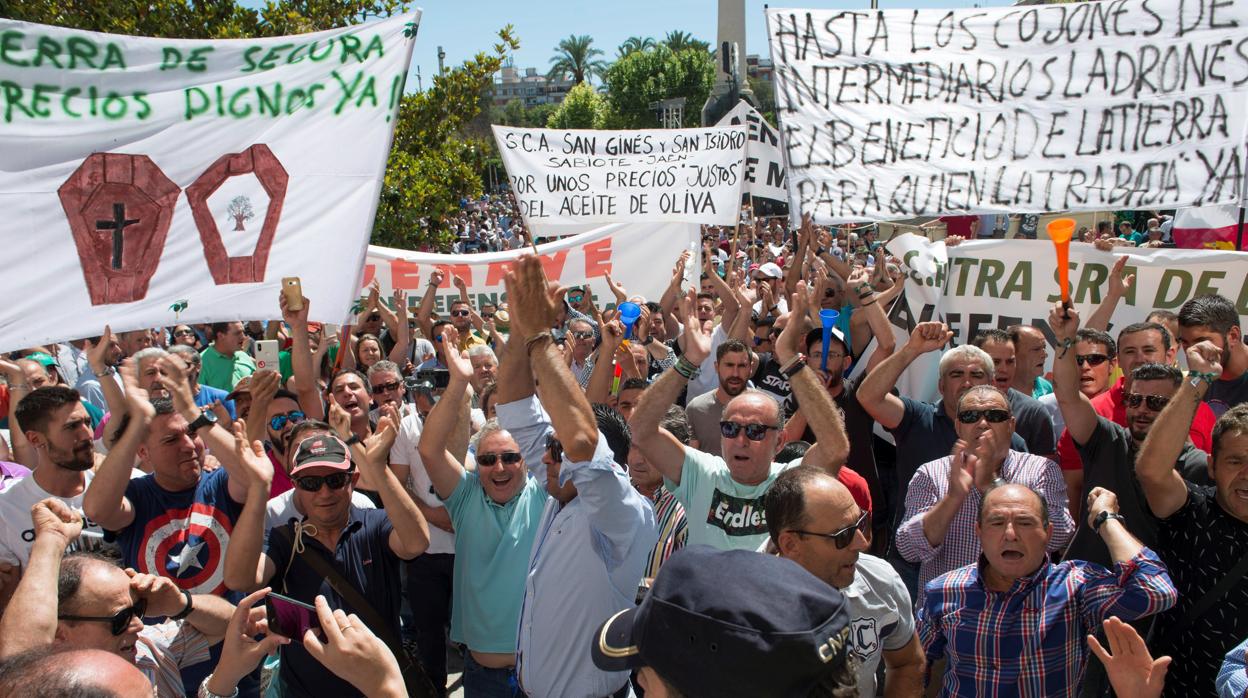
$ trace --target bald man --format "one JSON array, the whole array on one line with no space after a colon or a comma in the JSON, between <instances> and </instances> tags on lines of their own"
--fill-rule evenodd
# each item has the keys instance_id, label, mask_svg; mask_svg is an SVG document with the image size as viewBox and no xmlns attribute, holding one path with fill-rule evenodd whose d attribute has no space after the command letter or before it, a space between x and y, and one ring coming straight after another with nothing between
<instances>
[{"instance_id":1,"label":"bald man","mask_svg":"<svg viewBox=\"0 0 1248 698\"><path fill-rule=\"evenodd\" d=\"M764 499L769 537L767 549L794 561L845 596L852 621L850 637L851 651L859 660L857 675L858 694L876 696L876 673L882 657L885 665L884 697L889 698L921 694L924 658L914 625L910 597L899 574L883 559L866 554L871 516L860 509L846 485L819 469L804 465L787 471L778 476Z\"/></svg>"},{"instance_id":2,"label":"bald man","mask_svg":"<svg viewBox=\"0 0 1248 698\"><path fill-rule=\"evenodd\" d=\"M136 667L114 653L97 649L67 649L53 644L31 650L4 660L0 665L0 695L9 696L42 695L72 695L115 696L119 698L152 698L153 686Z\"/></svg>"}]
</instances>

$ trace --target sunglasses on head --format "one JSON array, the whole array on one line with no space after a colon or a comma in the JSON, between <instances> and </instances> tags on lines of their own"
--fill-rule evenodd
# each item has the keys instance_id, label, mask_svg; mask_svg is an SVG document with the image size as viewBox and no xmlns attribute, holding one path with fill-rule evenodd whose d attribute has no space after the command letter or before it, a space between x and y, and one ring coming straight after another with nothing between
<instances>
[{"instance_id":1,"label":"sunglasses on head","mask_svg":"<svg viewBox=\"0 0 1248 698\"><path fill-rule=\"evenodd\" d=\"M1124 395L1124 401L1126 405L1132 408L1138 408L1143 402L1150 410L1158 412L1162 411L1169 402L1170 398L1165 396L1155 395L1145 395L1134 393L1128 393Z\"/></svg>"},{"instance_id":2,"label":"sunglasses on head","mask_svg":"<svg viewBox=\"0 0 1248 698\"><path fill-rule=\"evenodd\" d=\"M724 438L732 439L737 437L744 428L746 438L752 441L760 442L765 439L768 431L778 429L776 426L757 423L747 424L741 424L730 421L720 421L720 427L721 433Z\"/></svg>"},{"instance_id":3,"label":"sunglasses on head","mask_svg":"<svg viewBox=\"0 0 1248 698\"><path fill-rule=\"evenodd\" d=\"M270 419L269 425L272 431L278 432L282 430L288 423L297 424L305 421L306 417L302 411L295 410L284 414L276 415Z\"/></svg>"},{"instance_id":4,"label":"sunglasses on head","mask_svg":"<svg viewBox=\"0 0 1248 698\"><path fill-rule=\"evenodd\" d=\"M470 311L466 310L456 310L450 312L450 315L454 317L466 317L470 316Z\"/></svg>"},{"instance_id":5,"label":"sunglasses on head","mask_svg":"<svg viewBox=\"0 0 1248 698\"><path fill-rule=\"evenodd\" d=\"M343 488L350 480L351 473L347 472L341 472L323 476L307 476L294 478L294 482L300 489L310 492L316 492L320 490L323 485L327 485L332 490L338 490Z\"/></svg>"},{"instance_id":6,"label":"sunglasses on head","mask_svg":"<svg viewBox=\"0 0 1248 698\"><path fill-rule=\"evenodd\" d=\"M561 462L563 457L563 448L561 442L553 435L547 436L546 445L546 449L550 454L553 461L557 462Z\"/></svg>"},{"instance_id":7,"label":"sunglasses on head","mask_svg":"<svg viewBox=\"0 0 1248 698\"><path fill-rule=\"evenodd\" d=\"M83 616L66 614L57 616L59 620L98 622L110 623L110 631L113 636L119 636L126 632L133 618L137 617L142 618L147 608L147 600L141 597L130 606L121 610L110 616Z\"/></svg>"},{"instance_id":8,"label":"sunglasses on head","mask_svg":"<svg viewBox=\"0 0 1248 698\"><path fill-rule=\"evenodd\" d=\"M991 409L977 410L961 410L957 415L959 421L964 424L974 424L979 422L981 418L985 418L990 423L1001 423L1007 421L1011 418L1011 414L1008 410L996 408Z\"/></svg>"},{"instance_id":9,"label":"sunglasses on head","mask_svg":"<svg viewBox=\"0 0 1248 698\"><path fill-rule=\"evenodd\" d=\"M477 454L476 460L478 464L488 466L493 466L500 460L505 464L509 465L517 463L522 459L522 455L518 452L508 451L509 452Z\"/></svg>"},{"instance_id":10,"label":"sunglasses on head","mask_svg":"<svg viewBox=\"0 0 1248 698\"><path fill-rule=\"evenodd\" d=\"M378 393L395 391L403 387L403 383L400 381L394 381L388 383L371 385L371 389L374 394Z\"/></svg>"},{"instance_id":11,"label":"sunglasses on head","mask_svg":"<svg viewBox=\"0 0 1248 698\"><path fill-rule=\"evenodd\" d=\"M1095 367L1104 363L1110 358L1104 354L1085 354L1083 355L1076 355L1076 361L1079 366L1087 365Z\"/></svg>"},{"instance_id":12,"label":"sunglasses on head","mask_svg":"<svg viewBox=\"0 0 1248 698\"><path fill-rule=\"evenodd\" d=\"M818 533L795 529L794 532L803 535L809 535L831 540L839 550L849 546L857 533L861 532L865 537L870 529L870 512L864 510L859 518L854 524L832 533Z\"/></svg>"}]
</instances>

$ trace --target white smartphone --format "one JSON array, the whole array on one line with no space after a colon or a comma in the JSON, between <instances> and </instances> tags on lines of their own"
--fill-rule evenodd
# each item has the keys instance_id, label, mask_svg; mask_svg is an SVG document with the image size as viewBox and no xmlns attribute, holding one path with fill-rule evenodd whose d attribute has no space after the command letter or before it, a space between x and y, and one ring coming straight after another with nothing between
<instances>
[{"instance_id":1,"label":"white smartphone","mask_svg":"<svg viewBox=\"0 0 1248 698\"><path fill-rule=\"evenodd\" d=\"M254 343L254 355L257 366L257 370L268 370L279 371L278 340L259 340Z\"/></svg>"}]
</instances>

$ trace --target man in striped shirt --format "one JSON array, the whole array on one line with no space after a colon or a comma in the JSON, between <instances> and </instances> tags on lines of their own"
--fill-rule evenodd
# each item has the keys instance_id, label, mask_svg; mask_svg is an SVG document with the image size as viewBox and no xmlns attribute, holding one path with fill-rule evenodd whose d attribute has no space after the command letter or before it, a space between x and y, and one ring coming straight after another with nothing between
<instances>
[{"instance_id":1,"label":"man in striped shirt","mask_svg":"<svg viewBox=\"0 0 1248 698\"><path fill-rule=\"evenodd\" d=\"M1022 483L1041 493L1053 518L1053 534L1047 547L1050 552L1064 548L1074 534L1075 526L1067 505L1065 482L1057 465L1048 458L1010 449L1011 436L1015 431L1015 421L1008 398L999 388L991 385L970 387L958 400L955 427L958 437L952 455L924 464L914 475L907 490L903 522L898 530L896 544L903 557L911 562L921 563L917 602L922 603L927 582L946 572L975 562L980 556L980 541L976 528L976 515L983 493L995 482Z\"/></svg>"},{"instance_id":2,"label":"man in striped shirt","mask_svg":"<svg viewBox=\"0 0 1248 698\"><path fill-rule=\"evenodd\" d=\"M1166 610L1175 604L1178 594L1159 558L1130 534L1118 514L1115 494L1097 487L1088 496L1089 520L1109 549L1114 563L1113 571L1091 563L1071 560L1052 565L1046 553L1053 531L1044 497L1021 483L990 485L981 501L977 527L984 553L979 561L933 579L918 613L919 632L930 667L929 680L940 680L942 696L1029 696L1049 698L1078 696L1089 650L1084 637L1099 628L1103 620L1111 615L1129 621Z\"/></svg>"}]
</instances>

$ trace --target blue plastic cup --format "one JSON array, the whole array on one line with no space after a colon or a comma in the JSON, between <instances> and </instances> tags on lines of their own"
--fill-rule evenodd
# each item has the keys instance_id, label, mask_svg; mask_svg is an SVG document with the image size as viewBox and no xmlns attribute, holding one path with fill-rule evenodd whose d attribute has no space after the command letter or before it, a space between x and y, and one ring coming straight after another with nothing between
<instances>
[{"instance_id":1,"label":"blue plastic cup","mask_svg":"<svg viewBox=\"0 0 1248 698\"><path fill-rule=\"evenodd\" d=\"M618 308L620 321L624 325L625 333L625 339L631 339L634 326L641 314L641 309L638 304L631 302L624 302L619 304Z\"/></svg>"},{"instance_id":2,"label":"blue plastic cup","mask_svg":"<svg viewBox=\"0 0 1248 698\"><path fill-rule=\"evenodd\" d=\"M833 329L839 317L839 311L832 309L821 309L819 314L822 322L822 353L820 366L822 371L826 373L827 369L828 353Z\"/></svg>"}]
</instances>

